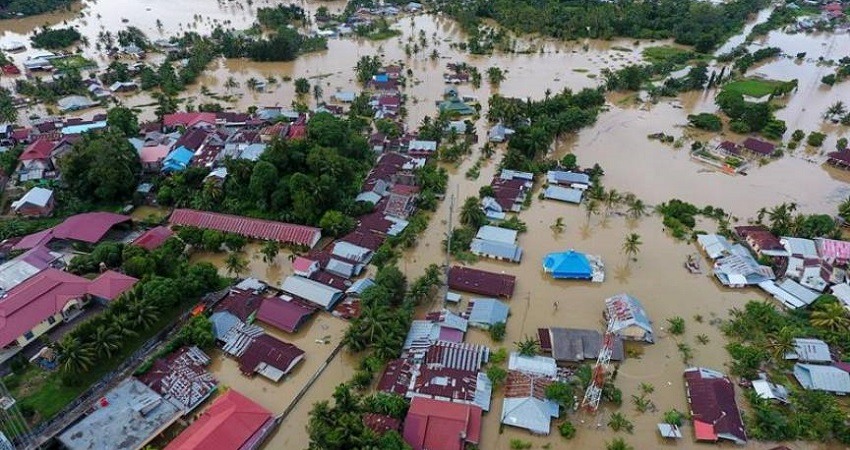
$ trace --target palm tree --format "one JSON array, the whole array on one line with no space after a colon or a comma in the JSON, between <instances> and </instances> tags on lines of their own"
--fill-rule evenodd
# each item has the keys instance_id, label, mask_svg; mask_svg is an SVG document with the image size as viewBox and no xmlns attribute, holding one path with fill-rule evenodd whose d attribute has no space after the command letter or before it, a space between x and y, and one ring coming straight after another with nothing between
<instances>
[{"instance_id":1,"label":"palm tree","mask_svg":"<svg viewBox=\"0 0 850 450\"><path fill-rule=\"evenodd\" d=\"M107 327L104 325L100 325L95 331L92 337L93 340L92 347L98 356L108 359L112 357L114 351L118 350L121 346L121 340L123 336L119 333L115 333L112 327Z\"/></svg>"},{"instance_id":2,"label":"palm tree","mask_svg":"<svg viewBox=\"0 0 850 450\"><path fill-rule=\"evenodd\" d=\"M137 328L148 329L155 324L159 318L157 306L149 302L146 302L139 298L136 298L129 303L128 312L132 325Z\"/></svg>"},{"instance_id":3,"label":"palm tree","mask_svg":"<svg viewBox=\"0 0 850 450\"><path fill-rule=\"evenodd\" d=\"M519 354L525 356L534 356L540 353L540 346L539 342L535 339L526 335L523 340L518 342L514 342L514 346L515 345Z\"/></svg>"},{"instance_id":4,"label":"palm tree","mask_svg":"<svg viewBox=\"0 0 850 450\"><path fill-rule=\"evenodd\" d=\"M460 222L465 225L476 228L478 228L486 223L486 216L480 206L478 198L472 197L468 197L465 201L460 212Z\"/></svg>"},{"instance_id":5,"label":"palm tree","mask_svg":"<svg viewBox=\"0 0 850 450\"><path fill-rule=\"evenodd\" d=\"M845 220L850 219L850 196L839 205L838 210L838 215Z\"/></svg>"},{"instance_id":6,"label":"palm tree","mask_svg":"<svg viewBox=\"0 0 850 450\"><path fill-rule=\"evenodd\" d=\"M263 256L263 261L268 264L271 264L275 262L280 249L278 242L274 241L266 241L261 248L261 252Z\"/></svg>"},{"instance_id":7,"label":"palm tree","mask_svg":"<svg viewBox=\"0 0 850 450\"><path fill-rule=\"evenodd\" d=\"M610 189L606 194L604 199L606 208L605 209L605 215L607 216L610 209L614 208L620 204L621 198L620 194L614 189Z\"/></svg>"},{"instance_id":8,"label":"palm tree","mask_svg":"<svg viewBox=\"0 0 850 450\"><path fill-rule=\"evenodd\" d=\"M847 310L838 302L830 302L814 310L811 315L810 320L811 325L815 327L828 329L834 331L846 331L850 326L850 318L848 318Z\"/></svg>"},{"instance_id":9,"label":"palm tree","mask_svg":"<svg viewBox=\"0 0 850 450\"><path fill-rule=\"evenodd\" d=\"M557 221L552 225L550 227L554 233L559 234L563 233L565 228L564 220L563 217L559 217L555 220Z\"/></svg>"},{"instance_id":10,"label":"palm tree","mask_svg":"<svg viewBox=\"0 0 850 450\"><path fill-rule=\"evenodd\" d=\"M315 100L317 106L319 105L321 100L322 100L323 94L323 89L319 83L317 82L313 87L313 96Z\"/></svg>"},{"instance_id":11,"label":"palm tree","mask_svg":"<svg viewBox=\"0 0 850 450\"><path fill-rule=\"evenodd\" d=\"M225 89L229 92L231 89L239 87L239 83L236 81L234 77L230 76L226 79L226 80L224 84Z\"/></svg>"},{"instance_id":12,"label":"palm tree","mask_svg":"<svg viewBox=\"0 0 850 450\"><path fill-rule=\"evenodd\" d=\"M622 430L631 433L633 429L633 425L621 412L616 412L611 415L608 425L612 430L616 432Z\"/></svg>"},{"instance_id":13,"label":"palm tree","mask_svg":"<svg viewBox=\"0 0 850 450\"><path fill-rule=\"evenodd\" d=\"M621 438L615 438L614 440L606 444L606 450L634 450L634 447L628 444Z\"/></svg>"},{"instance_id":14,"label":"palm tree","mask_svg":"<svg viewBox=\"0 0 850 450\"><path fill-rule=\"evenodd\" d=\"M603 201L606 196L604 188L601 184L595 182L587 191L587 197L599 201Z\"/></svg>"},{"instance_id":15,"label":"palm tree","mask_svg":"<svg viewBox=\"0 0 850 450\"><path fill-rule=\"evenodd\" d=\"M590 220L591 216L599 213L599 202L595 199L592 198L587 201L584 204L587 215L587 224L589 225Z\"/></svg>"},{"instance_id":16,"label":"palm tree","mask_svg":"<svg viewBox=\"0 0 850 450\"><path fill-rule=\"evenodd\" d=\"M795 346L793 330L788 327L784 327L778 331L780 332L770 334L768 337L768 345L774 364L785 360L785 355L794 351L795 350Z\"/></svg>"},{"instance_id":17,"label":"palm tree","mask_svg":"<svg viewBox=\"0 0 850 450\"><path fill-rule=\"evenodd\" d=\"M824 115L824 119L829 119L846 114L847 110L843 102L839 100L829 106L826 111Z\"/></svg>"},{"instance_id":18,"label":"palm tree","mask_svg":"<svg viewBox=\"0 0 850 450\"><path fill-rule=\"evenodd\" d=\"M630 219L636 220L645 215L647 207L642 200L634 198L628 203L628 207L627 212Z\"/></svg>"},{"instance_id":19,"label":"palm tree","mask_svg":"<svg viewBox=\"0 0 850 450\"><path fill-rule=\"evenodd\" d=\"M641 237L636 233L632 233L627 235L622 246L622 250L624 254L628 257L627 262L627 266L631 260L635 259L640 250L640 246L642 245Z\"/></svg>"},{"instance_id":20,"label":"palm tree","mask_svg":"<svg viewBox=\"0 0 850 450\"><path fill-rule=\"evenodd\" d=\"M231 252L224 261L228 274L232 276L235 275L237 276L244 272L248 269L248 261L239 254L234 252Z\"/></svg>"},{"instance_id":21,"label":"palm tree","mask_svg":"<svg viewBox=\"0 0 850 450\"><path fill-rule=\"evenodd\" d=\"M111 320L109 328L111 332L121 337L130 337L135 336L138 334L135 330L129 315L127 314L124 313L120 314L116 314Z\"/></svg>"},{"instance_id":22,"label":"palm tree","mask_svg":"<svg viewBox=\"0 0 850 450\"><path fill-rule=\"evenodd\" d=\"M54 344L54 348L59 354L59 361L61 369L66 373L77 374L88 371L91 367L94 361L94 352L90 345L84 344L78 339L69 334L63 337L62 340Z\"/></svg>"}]
</instances>

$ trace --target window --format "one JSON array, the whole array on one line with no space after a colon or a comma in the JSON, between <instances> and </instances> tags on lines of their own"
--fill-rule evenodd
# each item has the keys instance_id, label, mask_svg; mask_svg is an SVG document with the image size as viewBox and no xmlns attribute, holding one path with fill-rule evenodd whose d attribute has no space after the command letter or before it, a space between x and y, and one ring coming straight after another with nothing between
<instances>
[{"instance_id":1,"label":"window","mask_svg":"<svg viewBox=\"0 0 850 450\"><path fill-rule=\"evenodd\" d=\"M53 325L56 321L55 317L53 316L49 316L47 320L50 325Z\"/></svg>"},{"instance_id":2,"label":"window","mask_svg":"<svg viewBox=\"0 0 850 450\"><path fill-rule=\"evenodd\" d=\"M35 337L32 331L26 331L28 332L24 333L24 338L28 341L32 340Z\"/></svg>"}]
</instances>

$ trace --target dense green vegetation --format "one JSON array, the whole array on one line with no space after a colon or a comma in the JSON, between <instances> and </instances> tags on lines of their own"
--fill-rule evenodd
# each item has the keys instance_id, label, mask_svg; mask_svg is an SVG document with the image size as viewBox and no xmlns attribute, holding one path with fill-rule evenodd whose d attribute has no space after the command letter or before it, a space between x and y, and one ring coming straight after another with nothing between
<instances>
[{"instance_id":1,"label":"dense green vegetation","mask_svg":"<svg viewBox=\"0 0 850 450\"><path fill-rule=\"evenodd\" d=\"M827 214L805 214L797 213L797 205L793 203L783 203L770 208L761 208L757 213L756 222L768 226L772 233L778 236L793 236L812 239L812 238L825 237L840 238L841 232L832 217Z\"/></svg>"},{"instance_id":2,"label":"dense green vegetation","mask_svg":"<svg viewBox=\"0 0 850 450\"><path fill-rule=\"evenodd\" d=\"M309 416L308 432L310 436L310 449L341 450L356 448L370 448L392 450L403 450L412 448L402 438L398 431L392 430L380 436L364 425L362 417L364 413L375 413L390 416L397 419L404 419L408 408L407 400L400 396L384 393L377 393L365 396L353 391L349 384L338 385L333 394L333 407L327 400L314 404Z\"/></svg>"},{"instance_id":3,"label":"dense green vegetation","mask_svg":"<svg viewBox=\"0 0 850 450\"><path fill-rule=\"evenodd\" d=\"M0 121L9 123L13 123L17 120L18 114L17 109L14 104L11 92L6 88L0 88ZM5 166L0 166L1 167L5 168Z\"/></svg>"},{"instance_id":4,"label":"dense green vegetation","mask_svg":"<svg viewBox=\"0 0 850 450\"><path fill-rule=\"evenodd\" d=\"M7 18L19 16L26 16L35 15L59 9L65 7L70 7L74 0L0 0L0 18Z\"/></svg>"},{"instance_id":5,"label":"dense green vegetation","mask_svg":"<svg viewBox=\"0 0 850 450\"><path fill-rule=\"evenodd\" d=\"M765 22L755 25L747 37L747 41L753 41L755 38L766 35L770 32L795 23L799 17L810 15L818 15L820 11L817 6L794 3L795 7L788 7L788 5L781 5L776 7Z\"/></svg>"},{"instance_id":6,"label":"dense green vegetation","mask_svg":"<svg viewBox=\"0 0 850 450\"><path fill-rule=\"evenodd\" d=\"M302 23L306 20L306 16L304 10L295 4L285 5L280 4L273 7L266 7L258 8L256 13L258 23L267 29L275 30L293 24Z\"/></svg>"},{"instance_id":7,"label":"dense green vegetation","mask_svg":"<svg viewBox=\"0 0 850 450\"><path fill-rule=\"evenodd\" d=\"M726 115L731 119L730 127L735 133L745 134L751 132L758 132L771 139L780 139L787 129L784 121L775 118L771 101L774 97L784 95L797 87L797 79L790 82L780 82L744 79L725 84L722 90L715 98L715 102ZM771 95L766 101L752 102L747 101L744 96L761 97L767 94Z\"/></svg>"},{"instance_id":8,"label":"dense green vegetation","mask_svg":"<svg viewBox=\"0 0 850 450\"><path fill-rule=\"evenodd\" d=\"M823 392L803 390L794 384L783 383L793 362L785 360L785 354L794 348L793 339L798 338L819 338L828 343L833 351L843 356L850 348L848 329L849 320L847 310L831 295L823 295L807 310L798 310L791 312L780 312L771 303L751 301L742 309L732 309L729 320L722 325L723 332L731 341L726 347L733 361L731 367L733 374L753 380L759 371L765 371L769 373L773 382L784 384L791 392L790 405L786 406L758 398L751 390L746 395L752 409L744 416L748 434L755 439L775 441L805 440L826 442L834 439L845 445L850 443L850 429L845 419L845 414L834 396Z\"/></svg>"},{"instance_id":9,"label":"dense green vegetation","mask_svg":"<svg viewBox=\"0 0 850 450\"><path fill-rule=\"evenodd\" d=\"M67 47L78 41L82 38L81 34L75 29L70 27L64 28L45 28L35 33L31 39L34 47L49 49L59 49Z\"/></svg>"},{"instance_id":10,"label":"dense green vegetation","mask_svg":"<svg viewBox=\"0 0 850 450\"><path fill-rule=\"evenodd\" d=\"M48 103L54 103L60 98L70 95L86 95L87 93L83 84L82 78L78 70L71 69L63 72L63 76L59 77L55 77L49 81L43 81L41 77L35 77L32 81L25 79L19 78L15 80L15 89L20 95L33 98Z\"/></svg>"},{"instance_id":11,"label":"dense green vegetation","mask_svg":"<svg viewBox=\"0 0 850 450\"><path fill-rule=\"evenodd\" d=\"M327 211L335 210L354 217L369 211L370 205L354 202L363 176L372 164L372 154L365 139L351 121L323 113L315 116L309 121L307 139L272 142L257 162L242 160L225 160L229 175L224 185L203 182L208 169L194 167L159 182L157 198L160 204L182 206L263 218L317 225Z\"/></svg>"},{"instance_id":12,"label":"dense green vegetation","mask_svg":"<svg viewBox=\"0 0 850 450\"><path fill-rule=\"evenodd\" d=\"M60 159L59 163L63 176L63 184L76 200L83 203L115 203L129 198L137 187L141 165L137 151L129 143L124 135L118 132L107 132L96 134L85 134L83 139L75 144L73 150Z\"/></svg>"},{"instance_id":13,"label":"dense green vegetation","mask_svg":"<svg viewBox=\"0 0 850 450\"><path fill-rule=\"evenodd\" d=\"M728 228L728 224L726 214L722 209L709 206L701 209L694 205L677 199L673 199L657 206L656 211L662 215L665 229L678 239L684 239L690 237L696 225L697 216L702 216L716 220L720 223L721 229Z\"/></svg>"},{"instance_id":14,"label":"dense green vegetation","mask_svg":"<svg viewBox=\"0 0 850 450\"><path fill-rule=\"evenodd\" d=\"M739 0L718 5L698 0L662 0L650 2L623 0L612 2L599 2L579 0L476 0L468 2L441 2L440 8L454 17L467 29L476 28L482 19L489 18L510 29L521 32L542 34L562 39L627 37L645 39L660 39L673 38L677 43L694 46L700 52L710 51L743 26L746 18L768 4L767 0Z\"/></svg>"},{"instance_id":15,"label":"dense green vegetation","mask_svg":"<svg viewBox=\"0 0 850 450\"><path fill-rule=\"evenodd\" d=\"M602 91L593 89L585 89L576 93L567 89L538 101L527 101L523 99L503 97L495 94L489 99L490 108L488 118L493 123L501 121L507 126L517 130L508 143L508 148L500 164L502 168L539 172L543 170L540 159L552 142L565 134L571 133L591 124L595 121L599 109L605 102Z\"/></svg>"},{"instance_id":16,"label":"dense green vegetation","mask_svg":"<svg viewBox=\"0 0 850 450\"><path fill-rule=\"evenodd\" d=\"M238 34L219 28L215 29L212 34L213 40L218 43L216 51L227 58L247 57L257 61L290 61L295 59L298 55L327 48L326 39L319 37L306 37L294 29L283 26L269 33L268 37L262 38Z\"/></svg>"},{"instance_id":17,"label":"dense green vegetation","mask_svg":"<svg viewBox=\"0 0 850 450\"><path fill-rule=\"evenodd\" d=\"M709 113L698 113L700 114L689 115L688 118L689 124L696 128L711 131L722 131L722 122L719 116Z\"/></svg>"}]
</instances>

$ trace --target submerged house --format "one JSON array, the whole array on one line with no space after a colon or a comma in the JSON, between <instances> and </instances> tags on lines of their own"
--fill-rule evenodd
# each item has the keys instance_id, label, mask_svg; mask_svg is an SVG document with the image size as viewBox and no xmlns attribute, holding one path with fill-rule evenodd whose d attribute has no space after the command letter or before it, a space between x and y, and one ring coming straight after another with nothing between
<instances>
[{"instance_id":1,"label":"submerged house","mask_svg":"<svg viewBox=\"0 0 850 450\"><path fill-rule=\"evenodd\" d=\"M697 236L697 243L706 255L712 260L716 260L722 257L727 256L731 253L732 244L724 236L717 234L701 234Z\"/></svg>"},{"instance_id":2,"label":"submerged house","mask_svg":"<svg viewBox=\"0 0 850 450\"><path fill-rule=\"evenodd\" d=\"M605 304L605 317L608 320L613 331L625 339L653 343L654 341L654 335L652 326L647 314L640 302L636 298L624 293L606 299Z\"/></svg>"},{"instance_id":3,"label":"submerged house","mask_svg":"<svg viewBox=\"0 0 850 450\"><path fill-rule=\"evenodd\" d=\"M690 406L696 440L706 442L716 442L724 440L740 445L746 445L747 438L743 422L735 397L734 384L726 375L710 369L693 367L685 370L684 375L687 399Z\"/></svg>"},{"instance_id":4,"label":"submerged house","mask_svg":"<svg viewBox=\"0 0 850 450\"><path fill-rule=\"evenodd\" d=\"M601 260L598 256L587 255L573 250L569 250L565 252L548 253L544 258L543 267L545 272L551 274L554 279L565 279L588 280L595 282L600 282L604 281L604 267Z\"/></svg>"},{"instance_id":5,"label":"submerged house","mask_svg":"<svg viewBox=\"0 0 850 450\"><path fill-rule=\"evenodd\" d=\"M738 288L750 285L756 285L765 281L773 280L775 276L772 269L768 266L762 266L753 257L746 248L738 244L732 246L729 255L716 260L714 267L714 273L717 279L724 285L729 287Z\"/></svg>"},{"instance_id":6,"label":"submerged house","mask_svg":"<svg viewBox=\"0 0 850 450\"><path fill-rule=\"evenodd\" d=\"M506 323L509 313L509 306L505 303L499 300L492 298L478 298L470 301L470 305L468 311L468 317L469 325L480 328L487 329L498 323Z\"/></svg>"},{"instance_id":7,"label":"submerged house","mask_svg":"<svg viewBox=\"0 0 850 450\"><path fill-rule=\"evenodd\" d=\"M494 297L510 298L513 294L516 282L515 276L505 274L500 274L459 266L454 266L449 269L448 278L448 283L450 289Z\"/></svg>"},{"instance_id":8,"label":"submerged house","mask_svg":"<svg viewBox=\"0 0 850 450\"><path fill-rule=\"evenodd\" d=\"M847 395L850 391L850 373L834 366L809 364L795 363L793 370L794 376L803 388L807 390L814 390L832 393L839 395Z\"/></svg>"},{"instance_id":9,"label":"submerged house","mask_svg":"<svg viewBox=\"0 0 850 450\"><path fill-rule=\"evenodd\" d=\"M595 330L551 327L547 329L539 329L538 334L541 338L541 349L545 352L551 352L552 356L558 363L569 364L581 363L587 360L596 360L603 345L603 334ZM611 361L620 361L624 359L625 355L622 338L617 337L612 348Z\"/></svg>"}]
</instances>

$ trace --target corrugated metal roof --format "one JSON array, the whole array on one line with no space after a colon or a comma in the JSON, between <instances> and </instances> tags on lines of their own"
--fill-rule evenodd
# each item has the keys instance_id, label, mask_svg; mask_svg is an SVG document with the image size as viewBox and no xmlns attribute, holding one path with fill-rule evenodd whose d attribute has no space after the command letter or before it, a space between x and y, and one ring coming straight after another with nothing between
<instances>
[{"instance_id":1,"label":"corrugated metal roof","mask_svg":"<svg viewBox=\"0 0 850 450\"><path fill-rule=\"evenodd\" d=\"M562 186L550 185L544 191L544 198L551 199L571 203L578 204L582 201L583 191L578 189L568 188Z\"/></svg>"},{"instance_id":2,"label":"corrugated metal roof","mask_svg":"<svg viewBox=\"0 0 850 450\"><path fill-rule=\"evenodd\" d=\"M550 184L581 184L590 185L590 177L586 174L577 172L559 171L549 171L547 174L547 179Z\"/></svg>"},{"instance_id":3,"label":"corrugated metal roof","mask_svg":"<svg viewBox=\"0 0 850 450\"><path fill-rule=\"evenodd\" d=\"M502 423L508 425L529 430L533 433L547 435L550 433L551 420L559 416L559 406L551 400L543 400L532 397L520 397L516 398L504 398L501 419Z\"/></svg>"},{"instance_id":4,"label":"corrugated metal roof","mask_svg":"<svg viewBox=\"0 0 850 450\"><path fill-rule=\"evenodd\" d=\"M489 348L482 345L468 343L456 342L437 341L426 350L423 360L427 365L438 365L453 369L471 371L478 371L489 359Z\"/></svg>"},{"instance_id":5,"label":"corrugated metal roof","mask_svg":"<svg viewBox=\"0 0 850 450\"><path fill-rule=\"evenodd\" d=\"M697 236L697 241L707 255L712 259L717 259L730 253L731 245L729 242L724 236L716 234L702 234Z\"/></svg>"},{"instance_id":6,"label":"corrugated metal roof","mask_svg":"<svg viewBox=\"0 0 850 450\"><path fill-rule=\"evenodd\" d=\"M517 352L512 352L509 357L508 369L510 370L552 377L556 376L557 372L557 366L554 358L536 355L537 356L525 356L521 355Z\"/></svg>"},{"instance_id":7,"label":"corrugated metal roof","mask_svg":"<svg viewBox=\"0 0 850 450\"><path fill-rule=\"evenodd\" d=\"M176 209L171 215L169 220L172 224L195 227L239 234L250 238L290 243L312 247L321 239L321 230L317 228L280 222L250 218L239 216L187 209Z\"/></svg>"},{"instance_id":8,"label":"corrugated metal roof","mask_svg":"<svg viewBox=\"0 0 850 450\"><path fill-rule=\"evenodd\" d=\"M494 226L487 225L480 227L476 235L477 239L496 242L513 245L516 242L518 231Z\"/></svg>"},{"instance_id":9,"label":"corrugated metal roof","mask_svg":"<svg viewBox=\"0 0 850 450\"><path fill-rule=\"evenodd\" d=\"M633 326L639 327L647 332L649 341L651 341L653 332L652 326L647 314L639 300L627 294L623 293L609 298L605 300L607 316L609 320L613 319L613 330L617 332Z\"/></svg>"},{"instance_id":10,"label":"corrugated metal roof","mask_svg":"<svg viewBox=\"0 0 850 450\"><path fill-rule=\"evenodd\" d=\"M328 310L334 309L333 307L343 296L342 291L306 278L298 276L288 276L281 286L282 290L293 295L304 299L319 305Z\"/></svg>"},{"instance_id":11,"label":"corrugated metal roof","mask_svg":"<svg viewBox=\"0 0 850 450\"><path fill-rule=\"evenodd\" d=\"M518 263L521 261L523 252L521 247L511 244L475 238L470 245L470 252L479 256L510 261Z\"/></svg>"},{"instance_id":12,"label":"corrugated metal roof","mask_svg":"<svg viewBox=\"0 0 850 450\"><path fill-rule=\"evenodd\" d=\"M850 393L850 374L838 368L831 366L804 364L798 363L794 365L794 376L806 390L818 390L843 394Z\"/></svg>"},{"instance_id":13,"label":"corrugated metal roof","mask_svg":"<svg viewBox=\"0 0 850 450\"><path fill-rule=\"evenodd\" d=\"M478 298L472 300L473 305L470 312L469 319L470 324L475 325L480 325L489 326L501 322L506 322L509 314L509 308L507 304L496 299L490 298Z\"/></svg>"},{"instance_id":14,"label":"corrugated metal roof","mask_svg":"<svg viewBox=\"0 0 850 450\"><path fill-rule=\"evenodd\" d=\"M797 360L801 362L813 362L818 363L831 362L832 358L828 344L821 340L810 338L796 338L794 341L794 350L785 355L785 359Z\"/></svg>"}]
</instances>

